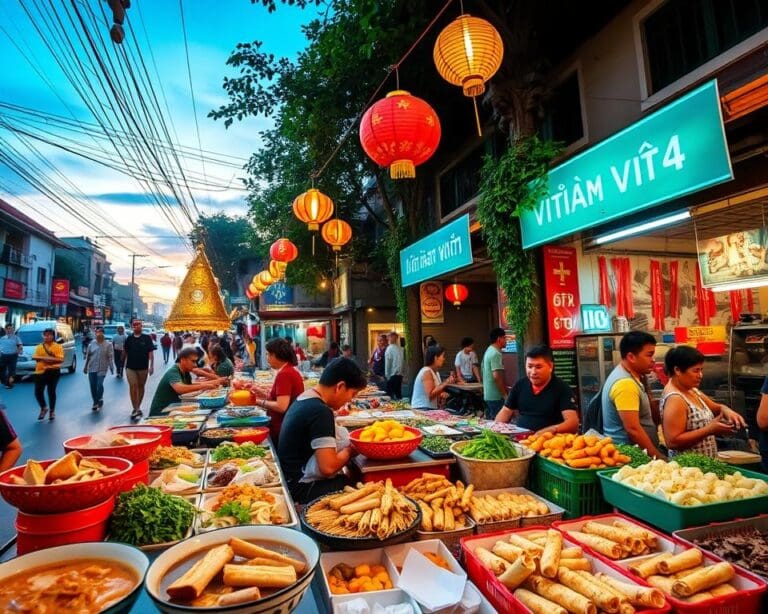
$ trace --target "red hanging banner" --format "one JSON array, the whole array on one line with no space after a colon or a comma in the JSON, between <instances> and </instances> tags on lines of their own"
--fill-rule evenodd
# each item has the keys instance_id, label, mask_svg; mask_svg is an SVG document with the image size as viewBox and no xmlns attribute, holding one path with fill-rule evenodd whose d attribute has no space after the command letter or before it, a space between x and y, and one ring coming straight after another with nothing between
<instances>
[{"instance_id":1,"label":"red hanging banner","mask_svg":"<svg viewBox=\"0 0 768 614\"><path fill-rule=\"evenodd\" d=\"M578 322L580 307L580 301L578 281L578 264L576 248L568 247L545 247L543 251L545 276L544 276L550 346L554 349L572 349L575 344L574 337L578 331Z\"/></svg>"},{"instance_id":2,"label":"red hanging banner","mask_svg":"<svg viewBox=\"0 0 768 614\"><path fill-rule=\"evenodd\" d=\"M626 317L631 321L635 316L634 308L633 306L632 283L632 272L629 258L625 257L623 260L623 270L624 294Z\"/></svg>"},{"instance_id":3,"label":"red hanging banner","mask_svg":"<svg viewBox=\"0 0 768 614\"><path fill-rule=\"evenodd\" d=\"M747 310L750 314L754 312L754 300L753 293L752 289L746 289L746 298Z\"/></svg>"},{"instance_id":4,"label":"red hanging banner","mask_svg":"<svg viewBox=\"0 0 768 614\"><path fill-rule=\"evenodd\" d=\"M610 285L607 266L607 262L605 256L598 256L599 282L599 303L606 306L609 310L611 307L611 300Z\"/></svg>"},{"instance_id":5,"label":"red hanging banner","mask_svg":"<svg viewBox=\"0 0 768 614\"><path fill-rule=\"evenodd\" d=\"M660 262L657 260L650 260L650 279L651 301L651 312L654 319L654 330L661 331L665 330L664 311L665 311L663 285Z\"/></svg>"},{"instance_id":6,"label":"red hanging banner","mask_svg":"<svg viewBox=\"0 0 768 614\"><path fill-rule=\"evenodd\" d=\"M625 286L623 282L623 267L621 258L611 258L611 264L616 282L616 313L617 317L626 317L624 294Z\"/></svg>"},{"instance_id":7,"label":"red hanging banner","mask_svg":"<svg viewBox=\"0 0 768 614\"><path fill-rule=\"evenodd\" d=\"M680 298L678 272L679 272L679 263L677 259L669 262L670 272L669 309L668 314L671 318L679 318L680 312Z\"/></svg>"},{"instance_id":8,"label":"red hanging banner","mask_svg":"<svg viewBox=\"0 0 768 614\"><path fill-rule=\"evenodd\" d=\"M730 305L732 320L734 324L738 323L740 320L740 315L743 310L743 305L741 293L740 291L733 290L729 292L730 300Z\"/></svg>"},{"instance_id":9,"label":"red hanging banner","mask_svg":"<svg viewBox=\"0 0 768 614\"><path fill-rule=\"evenodd\" d=\"M709 306L709 302L706 290L702 286L702 279L698 262L696 265L696 299L698 319L701 326L708 326L710 322Z\"/></svg>"}]
</instances>

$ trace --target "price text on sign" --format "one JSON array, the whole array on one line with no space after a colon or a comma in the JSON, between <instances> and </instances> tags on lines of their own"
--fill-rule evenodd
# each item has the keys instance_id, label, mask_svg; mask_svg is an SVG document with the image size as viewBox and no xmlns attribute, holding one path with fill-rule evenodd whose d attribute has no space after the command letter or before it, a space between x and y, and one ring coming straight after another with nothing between
<instances>
[{"instance_id":1,"label":"price text on sign","mask_svg":"<svg viewBox=\"0 0 768 614\"><path fill-rule=\"evenodd\" d=\"M612 332L611 320L606 307L599 304L585 304L581 306L581 322L582 328L585 333L593 333Z\"/></svg>"}]
</instances>

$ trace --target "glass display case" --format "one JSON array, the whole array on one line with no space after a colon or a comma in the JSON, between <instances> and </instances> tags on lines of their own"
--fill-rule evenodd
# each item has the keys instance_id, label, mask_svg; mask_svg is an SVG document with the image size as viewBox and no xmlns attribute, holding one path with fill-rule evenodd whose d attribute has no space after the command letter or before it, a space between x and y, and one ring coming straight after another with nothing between
<instances>
[{"instance_id":1,"label":"glass display case","mask_svg":"<svg viewBox=\"0 0 768 614\"><path fill-rule=\"evenodd\" d=\"M596 334L592 335L580 335L575 337L576 360L579 397L579 407L586 408L591 399L598 393L606 379L616 365L620 363L619 343L623 334Z\"/></svg>"},{"instance_id":2,"label":"glass display case","mask_svg":"<svg viewBox=\"0 0 768 614\"><path fill-rule=\"evenodd\" d=\"M757 432L755 416L760 400L760 390L764 380L768 374L768 325L744 325L732 327L730 337L729 368L729 388L731 396L730 402L731 407L742 413L747 420L751 432Z\"/></svg>"}]
</instances>

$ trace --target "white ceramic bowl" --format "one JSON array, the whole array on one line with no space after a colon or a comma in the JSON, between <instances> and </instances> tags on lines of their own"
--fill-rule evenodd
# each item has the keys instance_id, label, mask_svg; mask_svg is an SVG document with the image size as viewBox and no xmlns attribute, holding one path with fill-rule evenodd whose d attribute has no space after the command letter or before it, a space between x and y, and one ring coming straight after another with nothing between
<instances>
[{"instance_id":1,"label":"white ceramic bowl","mask_svg":"<svg viewBox=\"0 0 768 614\"><path fill-rule=\"evenodd\" d=\"M187 614L191 612L226 612L230 614L260 613L287 614L294 610L309 587L319 561L320 552L318 546L311 538L296 530L283 527L259 525L246 525L219 529L204 533L180 542L163 553L151 564L145 582L147 591L157 607L163 612L177 614ZM308 563L308 571L296 584L276 592L260 600L228 607L208 608L198 608L176 604L166 599L160 588L162 579L171 568L198 551L226 543L233 536L241 539L281 543L302 553Z\"/></svg>"},{"instance_id":2,"label":"white ceramic bowl","mask_svg":"<svg viewBox=\"0 0 768 614\"><path fill-rule=\"evenodd\" d=\"M71 560L96 559L115 561L132 569L138 577L138 582L132 591L101 614L116 614L130 611L131 607L138 597L140 593L145 575L149 566L149 560L145 554L135 547L126 544L109 542L87 542L85 543L64 545L40 550L18 557L0 565L0 584L7 578L21 572L32 569L57 564Z\"/></svg>"}]
</instances>

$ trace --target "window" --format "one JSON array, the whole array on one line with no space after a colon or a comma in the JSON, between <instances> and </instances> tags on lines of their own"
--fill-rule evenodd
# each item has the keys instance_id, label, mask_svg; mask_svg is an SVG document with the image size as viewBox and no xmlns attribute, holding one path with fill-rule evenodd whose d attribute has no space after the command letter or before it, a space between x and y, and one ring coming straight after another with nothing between
<instances>
[{"instance_id":1,"label":"window","mask_svg":"<svg viewBox=\"0 0 768 614\"><path fill-rule=\"evenodd\" d=\"M465 157L440 176L440 214L442 218L457 210L479 194L480 172L483 162L483 158L487 153L497 159L506 147L506 138L502 133L495 131L492 136L484 140Z\"/></svg>"},{"instance_id":2,"label":"window","mask_svg":"<svg viewBox=\"0 0 768 614\"><path fill-rule=\"evenodd\" d=\"M575 70L556 86L546 106L546 113L541 129L543 138L563 143L566 147L584 137L585 133L582 118L582 111L578 72Z\"/></svg>"},{"instance_id":3,"label":"window","mask_svg":"<svg viewBox=\"0 0 768 614\"><path fill-rule=\"evenodd\" d=\"M37 279L38 285L45 285L47 280L47 272L46 268L38 267L37 272Z\"/></svg>"},{"instance_id":4,"label":"window","mask_svg":"<svg viewBox=\"0 0 768 614\"><path fill-rule=\"evenodd\" d=\"M669 0L647 18L642 24L650 83L650 93L656 92L743 41L768 25L768 2L764 0Z\"/></svg>"}]
</instances>

